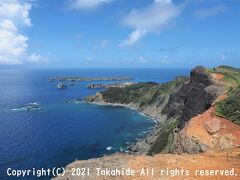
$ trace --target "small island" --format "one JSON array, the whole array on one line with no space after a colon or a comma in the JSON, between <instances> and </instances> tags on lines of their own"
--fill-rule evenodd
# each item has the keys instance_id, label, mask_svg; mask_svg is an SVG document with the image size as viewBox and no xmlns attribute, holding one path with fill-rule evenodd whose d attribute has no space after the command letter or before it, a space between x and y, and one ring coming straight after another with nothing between
<instances>
[{"instance_id":1,"label":"small island","mask_svg":"<svg viewBox=\"0 0 240 180\"><path fill-rule=\"evenodd\" d=\"M130 81L135 79L131 77L68 77L60 76L58 77L52 77L48 79L51 82L67 81L72 82L83 82L100 81Z\"/></svg>"},{"instance_id":2,"label":"small island","mask_svg":"<svg viewBox=\"0 0 240 180\"><path fill-rule=\"evenodd\" d=\"M121 83L105 84L100 83L98 84L91 84L87 85L88 89L99 89L114 88L123 88L137 83L129 82L124 82L126 83Z\"/></svg>"},{"instance_id":3,"label":"small island","mask_svg":"<svg viewBox=\"0 0 240 180\"><path fill-rule=\"evenodd\" d=\"M59 83L58 85L57 83L57 88L60 89L64 89L68 87L64 84L63 83Z\"/></svg>"}]
</instances>

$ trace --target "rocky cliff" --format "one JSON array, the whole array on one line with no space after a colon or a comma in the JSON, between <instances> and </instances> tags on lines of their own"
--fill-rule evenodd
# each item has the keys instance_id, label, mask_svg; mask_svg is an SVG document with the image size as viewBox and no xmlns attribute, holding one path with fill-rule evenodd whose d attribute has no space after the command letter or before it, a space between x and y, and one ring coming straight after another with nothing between
<instances>
[{"instance_id":1,"label":"rocky cliff","mask_svg":"<svg viewBox=\"0 0 240 180\"><path fill-rule=\"evenodd\" d=\"M152 135L148 136L144 141L137 143L134 147L130 148L133 152L153 154L164 152L166 153L174 151L176 142L176 136L179 132L191 118L209 109L214 101L224 90L222 84L216 82L211 74L203 66L198 66L192 70L190 74L190 78L184 77L179 77L172 81L163 84L149 83L142 83L124 88L111 88L94 96L85 98L88 102L109 103L114 103L123 104L130 107L133 107L159 120L160 124L155 130ZM192 147L194 152L198 149L201 152L200 148Z\"/></svg>"},{"instance_id":2,"label":"rocky cliff","mask_svg":"<svg viewBox=\"0 0 240 180\"><path fill-rule=\"evenodd\" d=\"M193 117L205 111L210 108L214 100L222 93L224 89L220 86L214 82L213 78L210 73L208 73L204 67L198 66L191 71L190 82L184 85L178 90L170 95L170 97L165 109L164 110L168 117L168 119L172 117L179 119L179 127L182 129L186 122L187 122Z\"/></svg>"},{"instance_id":3,"label":"rocky cliff","mask_svg":"<svg viewBox=\"0 0 240 180\"><path fill-rule=\"evenodd\" d=\"M189 78L185 77L178 77L172 81L162 84L158 84L153 82L143 83L134 84L123 88L109 88L105 91L95 94L97 95L86 97L85 101L89 102L93 102L101 104L117 104L127 106L136 109L142 112L160 120L160 121L164 121L167 117L162 114L162 112L169 99L169 95L177 90L185 83L187 83Z\"/></svg>"}]
</instances>

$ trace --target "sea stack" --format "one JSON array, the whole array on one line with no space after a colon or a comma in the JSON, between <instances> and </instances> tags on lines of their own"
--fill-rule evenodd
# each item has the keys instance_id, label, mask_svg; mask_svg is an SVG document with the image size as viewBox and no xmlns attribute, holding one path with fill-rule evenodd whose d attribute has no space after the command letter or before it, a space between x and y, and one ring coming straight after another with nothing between
<instances>
[{"instance_id":1,"label":"sea stack","mask_svg":"<svg viewBox=\"0 0 240 180\"><path fill-rule=\"evenodd\" d=\"M64 89L68 87L62 83L59 83L57 86L58 89Z\"/></svg>"}]
</instances>

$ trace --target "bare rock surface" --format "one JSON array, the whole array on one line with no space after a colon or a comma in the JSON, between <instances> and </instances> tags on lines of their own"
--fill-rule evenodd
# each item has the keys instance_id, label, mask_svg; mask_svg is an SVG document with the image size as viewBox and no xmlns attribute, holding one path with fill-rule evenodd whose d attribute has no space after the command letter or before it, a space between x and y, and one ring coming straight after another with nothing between
<instances>
[{"instance_id":1,"label":"bare rock surface","mask_svg":"<svg viewBox=\"0 0 240 180\"><path fill-rule=\"evenodd\" d=\"M240 126L231 122L227 119L216 116L214 107L213 107L203 113L191 119L190 121L180 132L177 139L177 143L174 152L179 153L195 153L211 151L217 151L240 146Z\"/></svg>"},{"instance_id":2,"label":"bare rock surface","mask_svg":"<svg viewBox=\"0 0 240 180\"><path fill-rule=\"evenodd\" d=\"M219 119L215 118L212 119L208 121L204 122L204 126L208 132L210 134L214 134L218 132L221 128L221 121Z\"/></svg>"},{"instance_id":3,"label":"bare rock surface","mask_svg":"<svg viewBox=\"0 0 240 180\"><path fill-rule=\"evenodd\" d=\"M224 152L211 152L203 154L194 155L188 154L184 154L180 155L176 154L161 154L153 156L137 156L122 154L115 154L108 156L100 158L83 161L76 161L70 164L66 167L67 171L65 175L54 178L56 180L157 180L161 179L165 180L176 179L185 179L216 180L214 179L223 180L236 180L240 177L234 176L223 176L219 175L213 176L205 176L195 175L195 172L200 169L201 170L214 170L225 169L229 170L234 169L234 173L239 174L240 172L239 163L240 165L240 149L231 149ZM97 175L96 167L103 169L107 168L111 170L124 168L127 169L129 168L136 171L136 174L133 176L128 176L124 175L120 176L101 176ZM72 168L84 168L90 168L90 176L72 176ZM154 174L152 175L140 175L140 173L143 168L149 168L149 172L153 168ZM184 170L184 174L175 175L167 174L167 170L176 171ZM187 177L186 175L186 170L190 171Z\"/></svg>"}]
</instances>

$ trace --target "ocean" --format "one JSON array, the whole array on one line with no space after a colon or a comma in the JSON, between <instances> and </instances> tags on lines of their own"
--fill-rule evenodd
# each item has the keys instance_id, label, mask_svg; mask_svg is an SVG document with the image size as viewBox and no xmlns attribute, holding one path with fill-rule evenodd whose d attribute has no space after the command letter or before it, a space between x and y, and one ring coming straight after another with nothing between
<instances>
[{"instance_id":1,"label":"ocean","mask_svg":"<svg viewBox=\"0 0 240 180\"><path fill-rule=\"evenodd\" d=\"M100 89L88 89L87 85L97 82L80 82L61 90L56 88L57 82L49 82L47 78L58 76L102 77L129 76L133 77L135 82L165 82L170 80L179 75L189 75L189 69L58 69L36 70L28 70L0 69L0 179L9 179L6 174L7 168L18 169L46 168L63 167L77 159L81 160L90 158L99 157L119 151L124 151L128 145L144 137L151 132L155 125L154 121L150 118L142 115L136 111L124 107L102 106L85 103L66 103L67 99L83 98L86 96L95 94ZM40 105L40 109L30 110L22 109L29 103L36 103ZM48 179L51 177L41 178Z\"/></svg>"}]
</instances>

